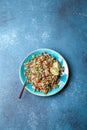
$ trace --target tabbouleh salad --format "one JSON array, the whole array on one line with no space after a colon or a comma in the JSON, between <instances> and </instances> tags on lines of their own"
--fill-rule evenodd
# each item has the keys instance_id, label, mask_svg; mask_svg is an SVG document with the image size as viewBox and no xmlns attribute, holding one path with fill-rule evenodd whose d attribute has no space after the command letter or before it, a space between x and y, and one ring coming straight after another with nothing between
<instances>
[{"instance_id":1,"label":"tabbouleh salad","mask_svg":"<svg viewBox=\"0 0 87 130\"><path fill-rule=\"evenodd\" d=\"M32 59L25 63L24 66L25 70L24 73L25 77L26 75L27 83L30 83L35 91L40 91L44 93L45 94L51 90L53 88L58 87L59 77L64 70L64 67L61 66L59 62L55 59L56 58L52 56L46 52L42 53L41 53L37 55L33 55Z\"/></svg>"}]
</instances>

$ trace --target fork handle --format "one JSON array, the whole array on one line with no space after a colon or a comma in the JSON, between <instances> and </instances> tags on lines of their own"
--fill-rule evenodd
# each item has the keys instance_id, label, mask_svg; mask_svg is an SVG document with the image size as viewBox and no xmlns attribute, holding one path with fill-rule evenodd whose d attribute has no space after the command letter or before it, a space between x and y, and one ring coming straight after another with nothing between
<instances>
[{"instance_id":1,"label":"fork handle","mask_svg":"<svg viewBox=\"0 0 87 130\"><path fill-rule=\"evenodd\" d=\"M22 88L18 98L21 99L22 95L26 85L26 80Z\"/></svg>"}]
</instances>

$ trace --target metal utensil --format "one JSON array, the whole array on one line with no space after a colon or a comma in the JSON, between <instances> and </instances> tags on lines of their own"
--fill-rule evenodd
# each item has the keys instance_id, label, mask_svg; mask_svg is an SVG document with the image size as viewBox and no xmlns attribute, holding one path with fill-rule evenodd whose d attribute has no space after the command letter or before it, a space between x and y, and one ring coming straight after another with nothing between
<instances>
[{"instance_id":1,"label":"metal utensil","mask_svg":"<svg viewBox=\"0 0 87 130\"><path fill-rule=\"evenodd\" d=\"M18 98L21 99L22 95L26 85L27 81L25 81L20 93Z\"/></svg>"}]
</instances>

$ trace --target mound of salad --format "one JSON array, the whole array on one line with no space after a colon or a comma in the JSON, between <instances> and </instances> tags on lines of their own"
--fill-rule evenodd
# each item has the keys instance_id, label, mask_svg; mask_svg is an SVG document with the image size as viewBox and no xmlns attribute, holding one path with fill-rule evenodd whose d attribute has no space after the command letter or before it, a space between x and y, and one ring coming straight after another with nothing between
<instances>
[{"instance_id":1,"label":"mound of salad","mask_svg":"<svg viewBox=\"0 0 87 130\"><path fill-rule=\"evenodd\" d=\"M37 55L33 55L32 59L25 63L24 66L25 71L24 72L25 77L26 75L27 83L30 83L35 91L40 91L44 93L45 94L49 92L52 88L58 87L59 77L64 70L64 66L63 68L58 61L52 56L46 52L42 53L41 53Z\"/></svg>"}]
</instances>

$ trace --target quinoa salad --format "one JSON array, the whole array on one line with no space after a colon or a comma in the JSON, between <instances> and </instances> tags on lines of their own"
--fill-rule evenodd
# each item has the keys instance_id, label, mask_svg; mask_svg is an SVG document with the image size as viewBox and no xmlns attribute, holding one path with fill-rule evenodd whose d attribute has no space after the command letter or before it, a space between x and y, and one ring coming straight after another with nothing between
<instances>
[{"instance_id":1,"label":"quinoa salad","mask_svg":"<svg viewBox=\"0 0 87 130\"><path fill-rule=\"evenodd\" d=\"M58 61L57 61L55 57L52 56L46 52L42 53L41 53L37 55L33 55L31 60L27 61L24 65L24 74L26 77L27 83L30 83L35 91L40 91L44 93L45 94L49 92L52 88L54 88L58 87L59 77L62 73L64 71L64 67L62 67Z\"/></svg>"}]
</instances>

